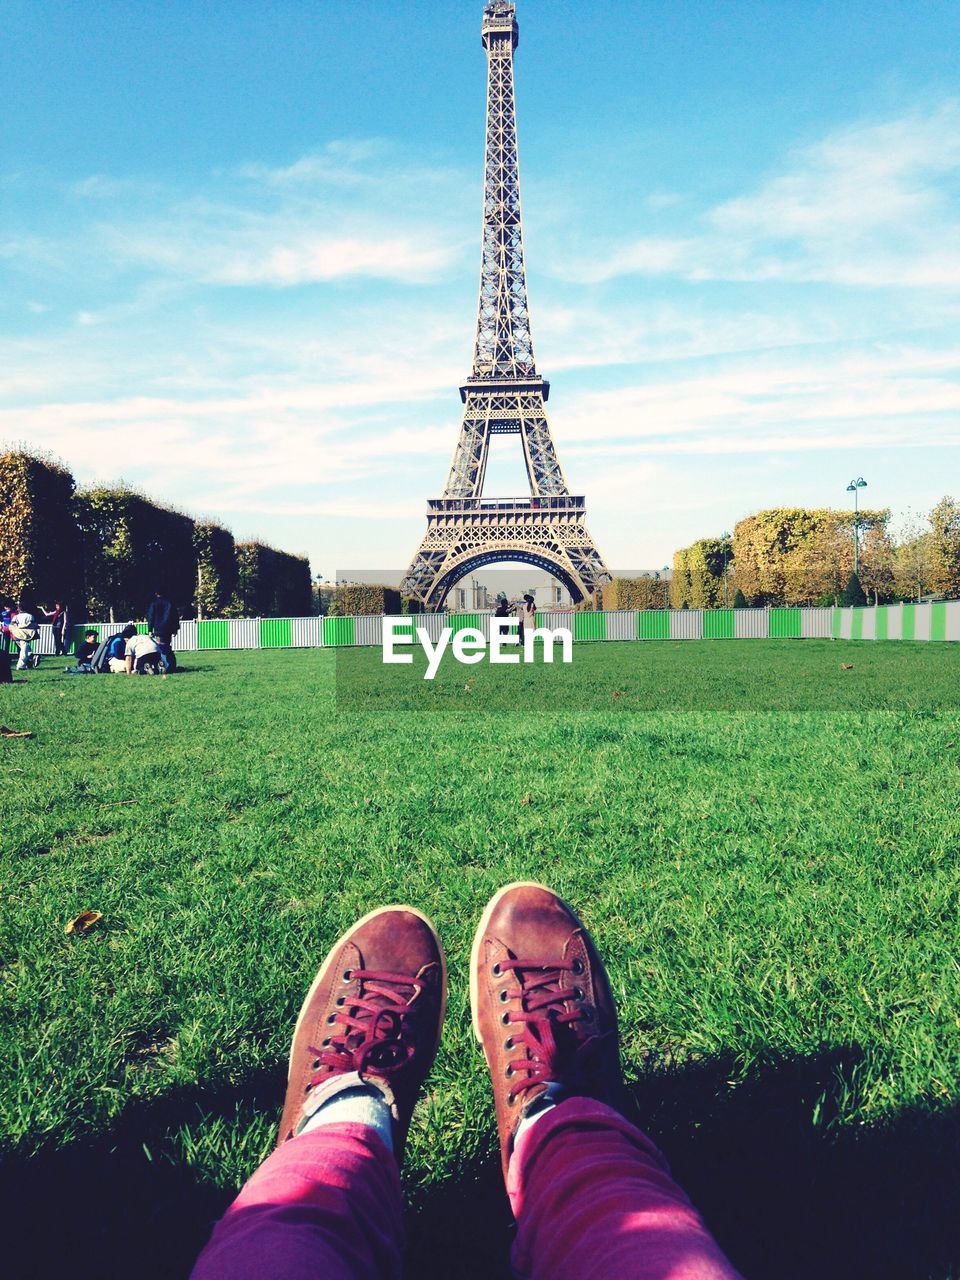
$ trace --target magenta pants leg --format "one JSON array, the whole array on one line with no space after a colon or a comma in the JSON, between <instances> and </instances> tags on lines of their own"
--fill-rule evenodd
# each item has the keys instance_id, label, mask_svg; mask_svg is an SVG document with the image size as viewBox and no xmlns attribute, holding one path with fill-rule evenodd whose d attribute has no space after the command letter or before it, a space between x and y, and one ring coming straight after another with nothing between
<instances>
[{"instance_id":1,"label":"magenta pants leg","mask_svg":"<svg viewBox=\"0 0 960 1280\"><path fill-rule=\"evenodd\" d=\"M522 1135L511 1161L508 1191L518 1227L511 1260L517 1275L525 1280L740 1280L689 1201L671 1177L665 1161L653 1143L618 1113L598 1102L580 1098L567 1100L546 1114Z\"/></svg>"},{"instance_id":2,"label":"magenta pants leg","mask_svg":"<svg viewBox=\"0 0 960 1280\"><path fill-rule=\"evenodd\" d=\"M361 1124L328 1124L289 1141L271 1155L251 1177L215 1229L194 1268L191 1280L397 1280L401 1273L401 1191L396 1161L373 1130Z\"/></svg>"}]
</instances>

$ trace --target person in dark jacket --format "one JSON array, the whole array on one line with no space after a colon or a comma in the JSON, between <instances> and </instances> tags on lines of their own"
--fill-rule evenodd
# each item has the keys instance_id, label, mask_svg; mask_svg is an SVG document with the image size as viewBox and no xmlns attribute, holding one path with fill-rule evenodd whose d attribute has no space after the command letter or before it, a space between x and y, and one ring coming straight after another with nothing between
<instances>
[{"instance_id":1,"label":"person in dark jacket","mask_svg":"<svg viewBox=\"0 0 960 1280\"><path fill-rule=\"evenodd\" d=\"M154 598L147 611L147 622L150 634L157 646L165 673L169 674L176 669L176 659L172 646L172 639L179 629L180 621L175 607L159 588L155 593Z\"/></svg>"},{"instance_id":2,"label":"person in dark jacket","mask_svg":"<svg viewBox=\"0 0 960 1280\"><path fill-rule=\"evenodd\" d=\"M84 641L77 645L75 655L75 665L64 669L66 674L82 674L95 673L92 664L92 659L97 647L97 633L92 630L85 632Z\"/></svg>"}]
</instances>

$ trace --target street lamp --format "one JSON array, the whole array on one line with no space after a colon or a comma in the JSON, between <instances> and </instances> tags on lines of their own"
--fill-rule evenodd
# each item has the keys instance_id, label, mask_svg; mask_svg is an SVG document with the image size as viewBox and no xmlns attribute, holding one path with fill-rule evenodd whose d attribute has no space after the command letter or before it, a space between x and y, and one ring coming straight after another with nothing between
<instances>
[{"instance_id":1,"label":"street lamp","mask_svg":"<svg viewBox=\"0 0 960 1280\"><path fill-rule=\"evenodd\" d=\"M867 487L867 483L862 476L850 482L847 487L847 491L854 493L854 528L853 532L854 544L854 575L858 577L859 527L858 500L859 489Z\"/></svg>"},{"instance_id":2,"label":"street lamp","mask_svg":"<svg viewBox=\"0 0 960 1280\"><path fill-rule=\"evenodd\" d=\"M725 589L725 604L728 611L730 607L728 569L728 541L731 535L727 530L722 533L723 555L723 573Z\"/></svg>"}]
</instances>

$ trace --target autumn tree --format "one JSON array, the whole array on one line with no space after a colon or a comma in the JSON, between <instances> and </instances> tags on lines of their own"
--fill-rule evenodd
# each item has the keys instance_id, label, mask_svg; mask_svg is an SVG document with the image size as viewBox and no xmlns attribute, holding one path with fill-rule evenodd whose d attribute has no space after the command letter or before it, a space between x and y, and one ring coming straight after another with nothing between
<instances>
[{"instance_id":1,"label":"autumn tree","mask_svg":"<svg viewBox=\"0 0 960 1280\"><path fill-rule=\"evenodd\" d=\"M853 569L853 513L823 509L784 508L762 511L737 523L734 530L734 553L737 587L756 605L802 605L839 597ZM866 586L886 599L893 593L893 549L886 531L890 513L886 510L859 512L861 575Z\"/></svg>"},{"instance_id":2,"label":"autumn tree","mask_svg":"<svg viewBox=\"0 0 960 1280\"><path fill-rule=\"evenodd\" d=\"M952 497L946 496L930 512L930 586L933 591L951 598L960 598L960 505Z\"/></svg>"}]
</instances>

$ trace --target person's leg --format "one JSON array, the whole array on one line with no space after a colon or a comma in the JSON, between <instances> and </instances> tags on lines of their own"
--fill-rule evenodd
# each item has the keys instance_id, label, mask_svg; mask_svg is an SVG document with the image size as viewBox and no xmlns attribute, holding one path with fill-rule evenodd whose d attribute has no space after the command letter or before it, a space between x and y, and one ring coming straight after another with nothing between
<instances>
[{"instance_id":1,"label":"person's leg","mask_svg":"<svg viewBox=\"0 0 960 1280\"><path fill-rule=\"evenodd\" d=\"M475 936L471 964L471 1000L475 1030L491 1071L505 1180L518 1225L512 1258L518 1276L539 1280L734 1280L738 1276L671 1175L657 1148L615 1109L624 1101L615 1007L603 964L587 931L568 905L541 885L517 884L500 891L488 905Z\"/></svg>"},{"instance_id":2,"label":"person's leg","mask_svg":"<svg viewBox=\"0 0 960 1280\"><path fill-rule=\"evenodd\" d=\"M409 907L390 907L370 913L343 936L326 957L304 1001L294 1033L286 1094L276 1150L256 1171L213 1232L191 1275L195 1280L397 1280L401 1266L401 1199L398 1169L415 1100L436 1053L445 1006L446 972L442 948L430 921Z\"/></svg>"},{"instance_id":3,"label":"person's leg","mask_svg":"<svg viewBox=\"0 0 960 1280\"><path fill-rule=\"evenodd\" d=\"M18 640L19 656L16 669L21 670L27 669L32 650L31 643L29 640Z\"/></svg>"}]
</instances>

